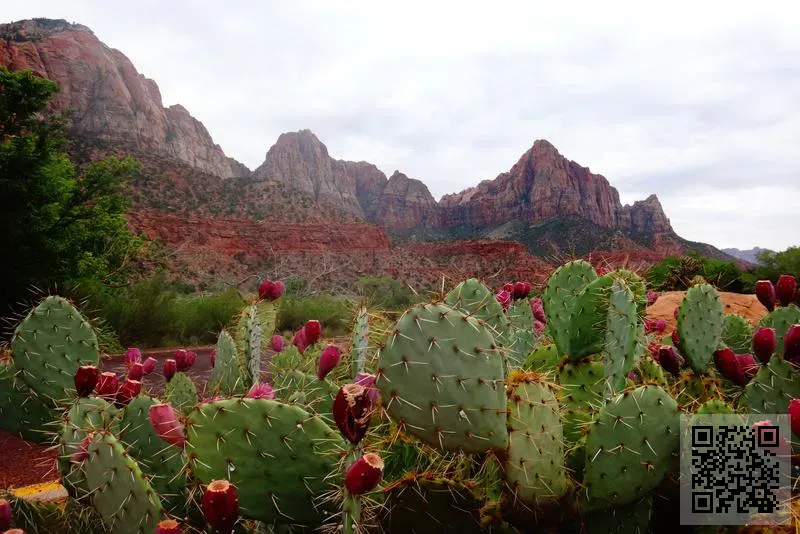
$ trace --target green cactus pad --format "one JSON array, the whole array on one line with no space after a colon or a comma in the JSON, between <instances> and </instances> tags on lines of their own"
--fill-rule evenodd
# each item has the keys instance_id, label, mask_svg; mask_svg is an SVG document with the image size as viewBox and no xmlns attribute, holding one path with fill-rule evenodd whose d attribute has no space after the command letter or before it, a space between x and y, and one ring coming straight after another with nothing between
<instances>
[{"instance_id":1,"label":"green cactus pad","mask_svg":"<svg viewBox=\"0 0 800 534\"><path fill-rule=\"evenodd\" d=\"M800 308L792 304L793 305L778 308L764 316L759 323L759 326L774 328L776 333L776 354L783 355L784 337L786 333L791 325L800 323Z\"/></svg>"},{"instance_id":2,"label":"green cactus pad","mask_svg":"<svg viewBox=\"0 0 800 534\"><path fill-rule=\"evenodd\" d=\"M244 517L269 523L275 522L296 525L316 525L323 520L326 509L324 494L341 482L338 476L330 476L338 470L338 462L345 449L343 439L319 418L298 407L264 399L228 399L197 406L189 416L187 423L188 440L186 452L189 458L189 465L195 477L205 484L217 479L229 480L237 489L241 511Z\"/></svg>"},{"instance_id":3,"label":"green cactus pad","mask_svg":"<svg viewBox=\"0 0 800 534\"><path fill-rule=\"evenodd\" d=\"M149 419L149 408L158 402L146 395L140 395L132 400L124 410L120 425L119 438L129 448L129 452L137 461L142 471L149 476L150 485L157 491L165 508L174 513L183 513L186 501L185 491L187 479L184 470L185 461L182 448L168 443L159 438L151 426Z\"/></svg>"},{"instance_id":4,"label":"green cactus pad","mask_svg":"<svg viewBox=\"0 0 800 534\"><path fill-rule=\"evenodd\" d=\"M230 395L244 391L244 381L240 373L239 363L239 359L234 340L228 332L223 330L218 337L217 343L215 349L215 362L209 382L209 386L212 391L224 395Z\"/></svg>"},{"instance_id":5,"label":"green cactus pad","mask_svg":"<svg viewBox=\"0 0 800 534\"><path fill-rule=\"evenodd\" d=\"M244 307L236 320L236 327L234 335L237 346L237 351L246 370L245 349L245 345L248 334L248 323L250 323L252 316L256 314L261 336L261 351L266 350L271 342L271 335L275 328L279 306L278 301L273 301L259 300L256 304L252 304Z\"/></svg>"},{"instance_id":6,"label":"green cactus pad","mask_svg":"<svg viewBox=\"0 0 800 534\"><path fill-rule=\"evenodd\" d=\"M532 370L545 372L556 369L561 360L558 350L555 344L550 344L546 345L541 345L535 348L527 357L523 366L524 370Z\"/></svg>"},{"instance_id":7,"label":"green cactus pad","mask_svg":"<svg viewBox=\"0 0 800 534\"><path fill-rule=\"evenodd\" d=\"M311 372L313 369L313 360L307 351L305 355L301 355L298 350L294 345L286 345L284 349L279 353L273 355L270 362L270 371L273 376L279 372L289 370L301 370L305 372Z\"/></svg>"},{"instance_id":8,"label":"green cactus pad","mask_svg":"<svg viewBox=\"0 0 800 534\"><path fill-rule=\"evenodd\" d=\"M569 333L572 310L575 300L583 288L598 277L592 265L583 260L576 260L567 263L555 270L551 275L542 296L543 307L548 320L547 327L556 344L561 355L567 353L569 349Z\"/></svg>"},{"instance_id":9,"label":"green cactus pad","mask_svg":"<svg viewBox=\"0 0 800 534\"><path fill-rule=\"evenodd\" d=\"M498 346L504 346L508 343L507 336L510 324L501 304L497 301L493 292L479 280L472 278L460 283L445 296L444 303L465 313L483 321L489 328Z\"/></svg>"},{"instance_id":10,"label":"green cactus pad","mask_svg":"<svg viewBox=\"0 0 800 534\"><path fill-rule=\"evenodd\" d=\"M351 336L350 354L351 370L351 375L354 379L358 373L363 372L367 357L367 353L369 345L369 315L366 307L360 307L356 316Z\"/></svg>"},{"instance_id":11,"label":"green cactus pad","mask_svg":"<svg viewBox=\"0 0 800 534\"><path fill-rule=\"evenodd\" d=\"M560 386L558 393L558 398L563 410L563 434L568 443L576 443L584 434L584 429L591 420L593 414L604 402L604 393L606 389L606 383L604 373L606 364L600 359L587 358L580 361L565 360L559 367L557 381Z\"/></svg>"},{"instance_id":12,"label":"green cactus pad","mask_svg":"<svg viewBox=\"0 0 800 534\"><path fill-rule=\"evenodd\" d=\"M788 413L788 405L790 400L794 398L800 398L800 376L790 363L775 355L771 357L767 365L761 367L755 377L748 383L740 400L742 406L746 407L750 413L777 414Z\"/></svg>"},{"instance_id":13,"label":"green cactus pad","mask_svg":"<svg viewBox=\"0 0 800 534\"><path fill-rule=\"evenodd\" d=\"M446 450L462 450L466 452L480 452L495 448L506 448L507 440L504 382L504 359L498 354L492 334L482 321L444 304L423 304L412 307L403 314L381 349L379 355L376 384L389 414L405 430L428 443Z\"/></svg>"},{"instance_id":14,"label":"green cactus pad","mask_svg":"<svg viewBox=\"0 0 800 534\"><path fill-rule=\"evenodd\" d=\"M510 304L507 314L508 319L513 327L518 330L531 331L533 330L533 324L534 320L530 300L526 298L515 301L511 306Z\"/></svg>"},{"instance_id":15,"label":"green cactus pad","mask_svg":"<svg viewBox=\"0 0 800 534\"><path fill-rule=\"evenodd\" d=\"M647 496L626 505L620 506L614 506L603 510L599 510L586 514L582 521L584 528L580 531L586 534L643 534L651 532L650 523L653 510L653 496Z\"/></svg>"},{"instance_id":16,"label":"green cactus pad","mask_svg":"<svg viewBox=\"0 0 800 534\"><path fill-rule=\"evenodd\" d=\"M58 431L59 411L52 407L51 403L45 401L32 390L20 378L13 363L0 363L0 427L12 434L18 435L29 441L42 444L52 442L52 436Z\"/></svg>"},{"instance_id":17,"label":"green cactus pad","mask_svg":"<svg viewBox=\"0 0 800 534\"><path fill-rule=\"evenodd\" d=\"M716 399L713 399L706 402L699 407L696 413L703 415L714 415L731 414L735 413L732 407L720 400Z\"/></svg>"},{"instance_id":18,"label":"green cactus pad","mask_svg":"<svg viewBox=\"0 0 800 534\"><path fill-rule=\"evenodd\" d=\"M165 394L167 401L171 404L178 410L186 414L199 402L198 394L195 385L189 376L183 372L176 372L165 387Z\"/></svg>"},{"instance_id":19,"label":"green cactus pad","mask_svg":"<svg viewBox=\"0 0 800 534\"><path fill-rule=\"evenodd\" d=\"M125 451L121 443L111 434L97 433L90 445L88 458L82 462L91 496L92 504L102 518L110 533L117 534L150 534L154 532L157 524L161 520L162 509L157 496L137 464Z\"/></svg>"},{"instance_id":20,"label":"green cactus pad","mask_svg":"<svg viewBox=\"0 0 800 534\"><path fill-rule=\"evenodd\" d=\"M603 406L590 426L586 441L585 454L585 468L583 483L586 488L582 493L587 509L598 509L630 503L646 495L658 485L666 473L673 455L678 448L680 440L680 421L677 403L662 389L656 386L646 385L620 395Z\"/></svg>"},{"instance_id":21,"label":"green cactus pad","mask_svg":"<svg viewBox=\"0 0 800 534\"><path fill-rule=\"evenodd\" d=\"M646 383L656 385L667 385L667 380L664 371L660 364L653 359L648 353L640 359L638 364L635 369L635 372L638 373L643 383Z\"/></svg>"},{"instance_id":22,"label":"green cactus pad","mask_svg":"<svg viewBox=\"0 0 800 534\"><path fill-rule=\"evenodd\" d=\"M508 364L513 367L518 368L523 367L525 361L537 345L537 339L532 331L518 330L511 330L509 337L509 342L507 356Z\"/></svg>"},{"instance_id":23,"label":"green cactus pad","mask_svg":"<svg viewBox=\"0 0 800 534\"><path fill-rule=\"evenodd\" d=\"M625 269L619 269L614 272L615 278L622 280L626 286L632 291L637 313L640 317L644 317L646 314L647 302L647 289L645 284L641 277L632 271Z\"/></svg>"},{"instance_id":24,"label":"green cactus pad","mask_svg":"<svg viewBox=\"0 0 800 534\"><path fill-rule=\"evenodd\" d=\"M681 348L681 352L688 362L693 370L701 373L707 371L712 358L720 343L722 337L724 318L724 310L722 302L715 288L708 284L699 284L689 288L679 307L677 325Z\"/></svg>"},{"instance_id":25,"label":"green cactus pad","mask_svg":"<svg viewBox=\"0 0 800 534\"><path fill-rule=\"evenodd\" d=\"M564 447L559 405L551 385L540 380L534 375L527 375L520 373L512 378L508 393L508 423L509 445L504 469L507 482L516 499L535 507L554 502L564 495L567 490L566 470L564 464Z\"/></svg>"},{"instance_id":26,"label":"green cactus pad","mask_svg":"<svg viewBox=\"0 0 800 534\"><path fill-rule=\"evenodd\" d=\"M49 296L36 306L15 330L11 344L14 361L22 379L41 396L54 401L66 401L74 396L74 376L79 367L86 365L98 365L100 357L96 335L87 321L70 302L60 296Z\"/></svg>"},{"instance_id":27,"label":"green cactus pad","mask_svg":"<svg viewBox=\"0 0 800 534\"><path fill-rule=\"evenodd\" d=\"M721 340L724 345L730 348L737 354L748 353L752 353L752 330L749 324L745 318L739 315L733 314L726 314L724 318L722 336Z\"/></svg>"},{"instance_id":28,"label":"green cactus pad","mask_svg":"<svg viewBox=\"0 0 800 534\"><path fill-rule=\"evenodd\" d=\"M327 379L319 380L317 376L293 370L279 372L273 376L273 386L276 392L277 399L285 402L299 405L309 412L322 416L328 421L331 417L333 400L334 400L340 388Z\"/></svg>"},{"instance_id":29,"label":"green cactus pad","mask_svg":"<svg viewBox=\"0 0 800 534\"><path fill-rule=\"evenodd\" d=\"M609 297L609 304L606 316L605 340L604 347L606 380L612 394L620 392L625 386L628 375L634 365L637 345L637 311L633 293L619 281L614 280Z\"/></svg>"},{"instance_id":30,"label":"green cactus pad","mask_svg":"<svg viewBox=\"0 0 800 534\"><path fill-rule=\"evenodd\" d=\"M606 329L607 315L610 303L610 296L615 282L614 273L609 273L592 281L577 295L573 307L569 330L569 347L568 354L570 358L577 359L593 354L600 353L604 348Z\"/></svg>"},{"instance_id":31,"label":"green cactus pad","mask_svg":"<svg viewBox=\"0 0 800 534\"><path fill-rule=\"evenodd\" d=\"M244 380L246 389L260 381L261 374L260 369L262 352L264 348L262 344L268 337L263 329L260 320L258 303L244 308L239 320L237 330L237 349L240 360L240 373Z\"/></svg>"}]
</instances>

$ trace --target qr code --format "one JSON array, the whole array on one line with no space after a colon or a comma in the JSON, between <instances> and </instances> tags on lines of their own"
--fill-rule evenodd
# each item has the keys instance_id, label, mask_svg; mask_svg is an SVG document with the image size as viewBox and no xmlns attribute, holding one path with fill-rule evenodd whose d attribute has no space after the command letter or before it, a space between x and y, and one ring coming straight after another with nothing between
<instances>
[{"instance_id":1,"label":"qr code","mask_svg":"<svg viewBox=\"0 0 800 534\"><path fill-rule=\"evenodd\" d=\"M788 517L787 501L791 486L791 448L788 416L784 414L685 415L681 423L681 525L739 525L765 523L772 521L780 523Z\"/></svg>"}]
</instances>

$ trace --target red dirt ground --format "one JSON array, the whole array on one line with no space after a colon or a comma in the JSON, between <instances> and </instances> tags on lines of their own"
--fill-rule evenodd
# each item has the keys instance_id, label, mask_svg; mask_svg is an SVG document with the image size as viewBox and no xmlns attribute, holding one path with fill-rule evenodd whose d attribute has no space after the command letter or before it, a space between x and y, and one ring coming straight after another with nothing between
<instances>
[{"instance_id":1,"label":"red dirt ground","mask_svg":"<svg viewBox=\"0 0 800 534\"><path fill-rule=\"evenodd\" d=\"M30 443L0 429L0 488L9 489L44 482L52 481L58 478L56 463L57 451L53 450L48 451L46 446Z\"/></svg>"}]
</instances>

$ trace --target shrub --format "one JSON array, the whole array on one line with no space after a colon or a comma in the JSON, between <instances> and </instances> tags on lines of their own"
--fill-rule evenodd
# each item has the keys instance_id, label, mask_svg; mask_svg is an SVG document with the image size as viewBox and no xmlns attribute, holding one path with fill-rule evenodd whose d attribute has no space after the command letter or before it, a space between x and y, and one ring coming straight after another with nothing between
<instances>
[{"instance_id":1,"label":"shrub","mask_svg":"<svg viewBox=\"0 0 800 534\"><path fill-rule=\"evenodd\" d=\"M349 332L352 314L350 301L340 297L332 297L327 295L302 298L287 295L282 298L276 327L277 331L295 331L304 325L308 320L315 319L320 321L325 331L325 335L341 335Z\"/></svg>"}]
</instances>

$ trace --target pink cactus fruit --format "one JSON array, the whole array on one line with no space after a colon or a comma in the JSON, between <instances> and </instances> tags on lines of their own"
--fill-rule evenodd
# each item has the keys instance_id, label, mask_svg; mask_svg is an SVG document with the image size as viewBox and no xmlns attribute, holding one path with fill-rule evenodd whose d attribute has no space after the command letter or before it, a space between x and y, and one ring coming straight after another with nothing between
<instances>
[{"instance_id":1,"label":"pink cactus fruit","mask_svg":"<svg viewBox=\"0 0 800 534\"><path fill-rule=\"evenodd\" d=\"M542 299L537 297L537 298L531 300L531 309L534 319L542 323L546 324L547 322Z\"/></svg>"},{"instance_id":2,"label":"pink cactus fruit","mask_svg":"<svg viewBox=\"0 0 800 534\"><path fill-rule=\"evenodd\" d=\"M141 380L144 375L144 367L143 363L135 362L129 369L128 374L128 378L132 380Z\"/></svg>"},{"instance_id":3,"label":"pink cactus fruit","mask_svg":"<svg viewBox=\"0 0 800 534\"><path fill-rule=\"evenodd\" d=\"M775 328L766 327L758 327L753 335L752 344L753 352L762 363L767 364L775 351L777 341Z\"/></svg>"},{"instance_id":4,"label":"pink cactus fruit","mask_svg":"<svg viewBox=\"0 0 800 534\"><path fill-rule=\"evenodd\" d=\"M512 300L512 293L504 290L495 295L496 299L502 306L504 310L508 310Z\"/></svg>"},{"instance_id":5,"label":"pink cactus fruit","mask_svg":"<svg viewBox=\"0 0 800 534\"><path fill-rule=\"evenodd\" d=\"M124 355L124 363L126 367L130 367L134 363L141 362L142 356L140 349L136 348L128 348Z\"/></svg>"},{"instance_id":6,"label":"pink cactus fruit","mask_svg":"<svg viewBox=\"0 0 800 534\"><path fill-rule=\"evenodd\" d=\"M363 373L357 373L357 374L353 382L366 388L368 397L370 402L374 407L377 403L379 393L376 386L376 376L372 374Z\"/></svg>"},{"instance_id":7,"label":"pink cactus fruit","mask_svg":"<svg viewBox=\"0 0 800 534\"><path fill-rule=\"evenodd\" d=\"M116 397L116 405L122 407L127 406L133 398L137 397L141 392L142 386L142 382L138 380L133 380L129 378L126 378L118 390Z\"/></svg>"},{"instance_id":8,"label":"pink cactus fruit","mask_svg":"<svg viewBox=\"0 0 800 534\"><path fill-rule=\"evenodd\" d=\"M97 396L113 399L116 395L119 388L119 378L114 372L102 372L98 378L95 388L95 392Z\"/></svg>"},{"instance_id":9,"label":"pink cactus fruit","mask_svg":"<svg viewBox=\"0 0 800 534\"><path fill-rule=\"evenodd\" d=\"M334 345L328 345L322 352L319 358L317 370L317 376L319 380L323 380L339 363L341 355L340 349Z\"/></svg>"},{"instance_id":10,"label":"pink cactus fruit","mask_svg":"<svg viewBox=\"0 0 800 534\"><path fill-rule=\"evenodd\" d=\"M304 330L306 339L309 345L314 345L321 337L322 330L321 323L317 320L310 320L304 325L303 330Z\"/></svg>"},{"instance_id":11,"label":"pink cactus fruit","mask_svg":"<svg viewBox=\"0 0 800 534\"><path fill-rule=\"evenodd\" d=\"M177 363L175 359L167 359L163 365L163 373L166 381L169 382L177 371Z\"/></svg>"},{"instance_id":12,"label":"pink cactus fruit","mask_svg":"<svg viewBox=\"0 0 800 534\"><path fill-rule=\"evenodd\" d=\"M295 334L292 340L292 343L302 355L309 345L304 328L300 328Z\"/></svg>"},{"instance_id":13,"label":"pink cactus fruit","mask_svg":"<svg viewBox=\"0 0 800 534\"><path fill-rule=\"evenodd\" d=\"M186 439L183 425L179 420L177 412L171 404L167 403L153 404L149 409L149 421L154 431L159 438L168 443L181 447L185 446Z\"/></svg>"},{"instance_id":14,"label":"pink cactus fruit","mask_svg":"<svg viewBox=\"0 0 800 534\"><path fill-rule=\"evenodd\" d=\"M143 363L143 371L145 376L150 374L155 371L157 363L156 359L152 357L148 357Z\"/></svg>"},{"instance_id":15,"label":"pink cactus fruit","mask_svg":"<svg viewBox=\"0 0 800 534\"><path fill-rule=\"evenodd\" d=\"M646 294L647 302L648 305L652 305L658 300L659 296L659 294L655 291L651 289L649 290L648 290Z\"/></svg>"},{"instance_id":16,"label":"pink cactus fruit","mask_svg":"<svg viewBox=\"0 0 800 534\"><path fill-rule=\"evenodd\" d=\"M760 303L770 312L774 310L776 298L775 288L771 280L758 280L755 285L755 294Z\"/></svg>"},{"instance_id":17,"label":"pink cactus fruit","mask_svg":"<svg viewBox=\"0 0 800 534\"><path fill-rule=\"evenodd\" d=\"M377 454L371 453L366 453L353 462L348 468L345 475L345 486L348 492L352 495L360 495L372 491L379 483L382 477L384 466L384 462Z\"/></svg>"},{"instance_id":18,"label":"pink cactus fruit","mask_svg":"<svg viewBox=\"0 0 800 534\"><path fill-rule=\"evenodd\" d=\"M271 344L271 349L276 352L282 352L284 348L285 342L284 337L278 334L272 335Z\"/></svg>"},{"instance_id":19,"label":"pink cactus fruit","mask_svg":"<svg viewBox=\"0 0 800 534\"><path fill-rule=\"evenodd\" d=\"M787 274L782 274L779 278L775 286L775 295L777 299L783 307L789 306L795 295L797 288L797 282L794 276Z\"/></svg>"}]
</instances>

